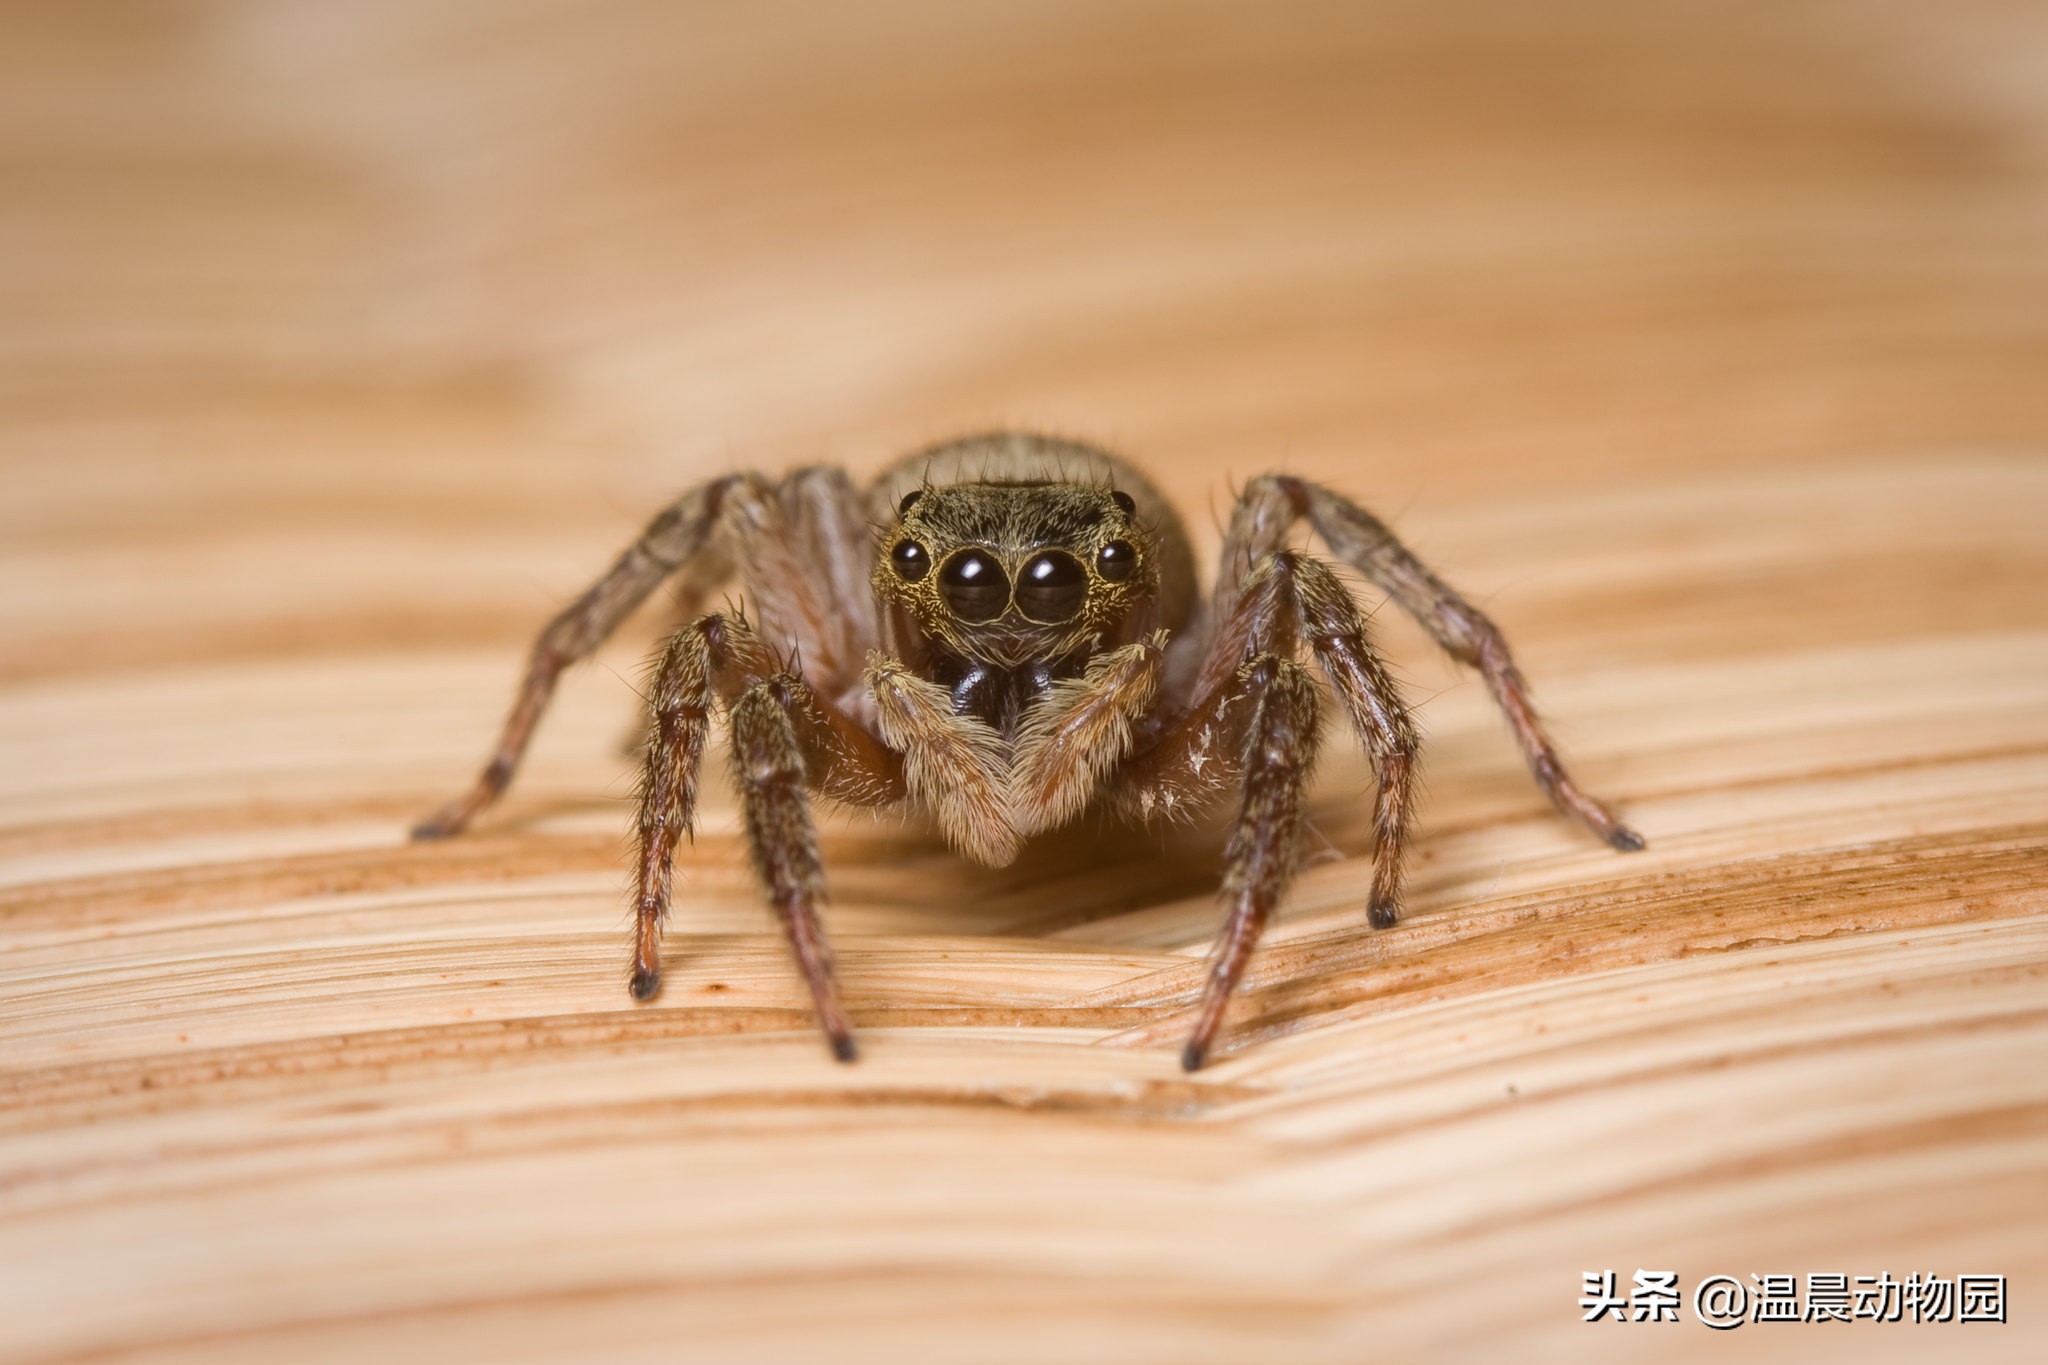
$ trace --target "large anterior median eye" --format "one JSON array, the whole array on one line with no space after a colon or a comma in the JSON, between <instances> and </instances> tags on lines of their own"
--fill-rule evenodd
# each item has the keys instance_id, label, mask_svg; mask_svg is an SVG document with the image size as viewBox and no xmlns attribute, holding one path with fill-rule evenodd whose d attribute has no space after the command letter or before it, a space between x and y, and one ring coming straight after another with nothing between
<instances>
[{"instance_id":1,"label":"large anterior median eye","mask_svg":"<svg viewBox=\"0 0 2048 1365\"><path fill-rule=\"evenodd\" d=\"M1017 603L1021 613L1028 619L1041 624L1051 624L1069 620L1081 610L1087 597L1088 577L1080 563L1067 553L1053 551L1037 554L1022 566L1016 590Z\"/></svg>"},{"instance_id":2,"label":"large anterior median eye","mask_svg":"<svg viewBox=\"0 0 2048 1365\"><path fill-rule=\"evenodd\" d=\"M1000 563L991 555L976 549L967 549L958 552L948 559L941 572L941 594L955 616L966 622L981 622L993 619L1006 609L1010 596L1010 587Z\"/></svg>"}]
</instances>

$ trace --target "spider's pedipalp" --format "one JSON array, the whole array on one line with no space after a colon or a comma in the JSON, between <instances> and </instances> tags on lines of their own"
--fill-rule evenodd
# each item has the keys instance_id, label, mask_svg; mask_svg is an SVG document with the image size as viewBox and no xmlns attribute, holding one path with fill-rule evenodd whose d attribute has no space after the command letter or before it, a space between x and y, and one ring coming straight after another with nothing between
<instances>
[{"instance_id":1,"label":"spider's pedipalp","mask_svg":"<svg viewBox=\"0 0 2048 1365\"><path fill-rule=\"evenodd\" d=\"M999 733L977 717L956 713L949 690L914 674L900 662L878 653L870 659L865 679L881 739L901 757L908 790L935 815L948 840L963 853L988 866L1006 866L1016 858L1021 838L1011 819L1008 789L1009 755Z\"/></svg>"},{"instance_id":2,"label":"spider's pedipalp","mask_svg":"<svg viewBox=\"0 0 2048 1365\"><path fill-rule=\"evenodd\" d=\"M1158 694L1163 658L1164 634L1096 656L1082 677L1058 682L1029 714L1018 741L1011 781L1013 825L1025 834L1053 828L1079 813L1134 745L1136 724L1151 710Z\"/></svg>"}]
</instances>

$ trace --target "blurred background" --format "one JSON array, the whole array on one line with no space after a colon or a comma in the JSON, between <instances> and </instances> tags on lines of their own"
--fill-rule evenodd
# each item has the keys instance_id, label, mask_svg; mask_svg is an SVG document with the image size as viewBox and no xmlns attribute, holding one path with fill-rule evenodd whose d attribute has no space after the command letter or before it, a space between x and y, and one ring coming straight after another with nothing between
<instances>
[{"instance_id":1,"label":"blurred background","mask_svg":"<svg viewBox=\"0 0 2048 1365\"><path fill-rule=\"evenodd\" d=\"M1323 476L1428 531L1449 503L1888 459L1937 445L2009 451L2048 428L2048 188L2048 11L2004 0L1737 7L1708 3L987 4L597 3L13 2L0 19L0 455L40 492L9 499L16 532L137 517L218 567L169 640L131 566L90 559L6 613L14 669L57 658L142 659L212 641L353 634L439 643L511 640L658 500L711 469L830 460L868 469L909 446L989 424L1028 424L1108 442L1171 471L1197 521L1228 480L1279 464ZM426 504L446 545L410 598L364 613L273 570L368 557ZM1768 582L1691 582L1672 590L1751 612L1816 569L1781 561ZM275 500L324 514L323 541L263 539ZM1927 611L1969 610L1946 580ZM516 509L518 544L489 528Z\"/></svg>"},{"instance_id":2,"label":"blurred background","mask_svg":"<svg viewBox=\"0 0 2048 1365\"><path fill-rule=\"evenodd\" d=\"M2022 972L2041 970L2048 729L2048 6L2016 0L1735 5L1701 0L995 3L583 0L5 0L0 25L0 1048L0 1355L360 1349L654 1352L685 1317L737 1359L831 1347L848 1310L901 1357L1128 1358L1171 1341L1177 1358L1493 1352L1541 1321L1570 1359L1580 1270L1657 1258L1683 1271L2043 1271L2013 1212L2048 1170ZM410 850L401 831L474 771L535 629L683 486L725 468L835 462L865 473L917 444L1000 424L1105 442L1153 469L1210 549L1233 483L1275 466L1327 481L1374 507L1506 627L1585 784L1621 802L1653 847L1621 861L1548 818L1482 693L1389 611L1377 618L1433 740L1408 930L1362 936L1363 761L1333 753L1311 866L1234 1019L1244 1050L1192 1085L1170 1063L1213 921L1213 837L1143 856L1069 842L1005 882L964 871L927 839L841 822L827 846L852 1013L879 1041L859 1071L829 1074L716 792L672 942L684 967L659 1008L629 1014L620 985L626 729L652 620L570 681L518 788L473 840ZM1483 1108L1556 1086L1540 1133ZM1950 958L1858 956L1954 933ZM1855 1041L1792 1063L1785 1037ZM877 1246L908 1278L860 1281Z\"/></svg>"},{"instance_id":3,"label":"blurred background","mask_svg":"<svg viewBox=\"0 0 2048 1365\"><path fill-rule=\"evenodd\" d=\"M2002 0L1736 8L1710 3L989 4L595 3L14 3L0 20L0 446L17 480L91 483L55 501L12 499L15 519L141 517L219 562L198 627L213 637L369 630L290 583L291 601L256 599L279 560L365 556L427 497L450 550L410 602L385 604L375 630L427 641L509 639L504 575L524 568L521 615L573 588L548 557L581 567L653 504L712 468L833 460L868 469L908 446L990 424L1030 424L1111 443L1170 470L1196 512L1232 478L1285 464L1427 524L1448 503L1896 457L1936 444L2002 450L2041 439L2046 425L2048 11ZM10 655L144 657L168 649L143 602L116 593L121 641L75 574L9 610ZM260 511L274 497L335 513L331 544L262 542ZM1800 583L1688 584L1741 610ZM532 540L506 546L485 525L517 501ZM246 441L274 458L256 469L225 462ZM1963 610L1949 581L1929 610ZM122 473L66 459L87 447Z\"/></svg>"}]
</instances>

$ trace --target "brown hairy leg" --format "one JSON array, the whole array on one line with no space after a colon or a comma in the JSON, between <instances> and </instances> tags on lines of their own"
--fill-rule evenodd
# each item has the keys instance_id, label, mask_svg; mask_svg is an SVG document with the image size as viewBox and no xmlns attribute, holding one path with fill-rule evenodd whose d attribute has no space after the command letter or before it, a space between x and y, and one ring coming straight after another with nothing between
<instances>
[{"instance_id":1,"label":"brown hairy leg","mask_svg":"<svg viewBox=\"0 0 2048 1365\"><path fill-rule=\"evenodd\" d=\"M1280 548L1292 524L1305 517L1335 556L1365 574L1401 604L1453 657L1479 670L1510 725L1539 786L1560 812L1581 822L1618 851L1644 848L1644 839L1573 781L1539 720L1527 684L1513 660L1504 636L1493 622L1440 579L1370 513L1327 488L1287 475L1264 475L1252 481L1239 500L1225 539L1216 601L1219 617L1243 589L1233 570Z\"/></svg>"},{"instance_id":2,"label":"brown hairy leg","mask_svg":"<svg viewBox=\"0 0 2048 1365\"><path fill-rule=\"evenodd\" d=\"M869 579L875 556L874 536L861 495L843 470L826 465L798 469L776 488L773 509L738 509L747 526L741 571L764 638L793 653L805 677L827 694L838 697L858 682L868 653L879 646L879 624ZM787 558L773 553L786 545L795 552ZM773 532L765 537L752 527L766 525Z\"/></svg>"},{"instance_id":3,"label":"brown hairy leg","mask_svg":"<svg viewBox=\"0 0 2048 1365\"><path fill-rule=\"evenodd\" d=\"M737 575L760 637L801 665L802 672L826 695L839 699L858 677L860 662L877 641L877 624L865 575L873 556L872 538L859 495L842 469L817 466L800 468L776 484L752 475L739 475L724 497L718 530L671 578L667 634L684 628L704 614L710 595ZM620 753L635 758L644 751L652 718L643 715L620 737Z\"/></svg>"},{"instance_id":4,"label":"brown hairy leg","mask_svg":"<svg viewBox=\"0 0 2048 1365\"><path fill-rule=\"evenodd\" d=\"M743 620L714 614L676 633L663 652L649 693L653 721L639 803L635 945L629 989L644 1001L660 990L660 931L671 903L673 858L678 836L692 834L700 771L713 709L722 702L730 708L735 775L741 790L752 857L791 942L836 1056L852 1057L851 1032L837 999L829 956L815 912L824 884L805 792L807 784L851 804L879 805L901 800L905 792L901 759L783 663Z\"/></svg>"},{"instance_id":5,"label":"brown hairy leg","mask_svg":"<svg viewBox=\"0 0 2048 1365\"><path fill-rule=\"evenodd\" d=\"M823 871L806 791L807 756L791 714L806 686L792 675L783 674L752 685L732 707L732 750L742 795L750 853L784 929L813 1000L817 1018L836 1060L853 1061L857 1054L850 1024L838 999L832 955L816 910L824 895Z\"/></svg>"},{"instance_id":6,"label":"brown hairy leg","mask_svg":"<svg viewBox=\"0 0 2048 1365\"><path fill-rule=\"evenodd\" d=\"M1403 702L1374 650L1357 604L1329 567L1310 556L1284 550L1265 556L1235 587L1206 647L1189 702L1117 773L1113 787L1125 812L1143 817L1197 807L1234 780L1242 785L1240 811L1228 851L1224 894L1231 907L1183 1064L1192 1071L1204 1062L1221 1022L1229 996L1294 870L1304 792L1318 747L1319 709L1314 681L1290 659L1306 642L1350 717L1378 772L1373 881L1368 897L1368 919L1377 928L1396 923L1418 741Z\"/></svg>"},{"instance_id":7,"label":"brown hairy leg","mask_svg":"<svg viewBox=\"0 0 2048 1365\"><path fill-rule=\"evenodd\" d=\"M1304 795L1318 750L1320 710L1315 682L1299 665L1271 654L1260 654L1238 671L1235 680L1249 706L1236 747L1242 774L1242 798L1225 854L1226 872L1222 889L1230 911L1209 961L1209 973L1193 1030L1182 1052L1182 1068L1191 1072L1202 1067L1221 1025L1229 1001L1270 916L1291 879L1298 859Z\"/></svg>"},{"instance_id":8,"label":"brown hairy leg","mask_svg":"<svg viewBox=\"0 0 2048 1365\"><path fill-rule=\"evenodd\" d=\"M860 662L877 638L864 575L869 535L859 496L841 469L808 466L775 483L753 473L722 476L687 493L657 517L596 583L548 624L537 639L494 754L471 787L413 830L415 840L457 835L507 788L564 669L594 652L664 579L674 574L680 613L693 620L706 598L736 571L761 620L761 636L800 660L805 671L835 697L856 678Z\"/></svg>"},{"instance_id":9,"label":"brown hairy leg","mask_svg":"<svg viewBox=\"0 0 2048 1365\"><path fill-rule=\"evenodd\" d=\"M1372 646L1366 623L1351 593L1326 564L1308 555L1283 550L1269 557L1255 572L1251 592L1269 591L1292 601L1296 624L1345 709L1360 740L1373 760L1377 781L1374 816L1373 877L1367 900L1368 921L1375 928L1389 928L1398 921L1408 833L1412 818L1414 769L1420 742L1406 706L1383 661Z\"/></svg>"},{"instance_id":10,"label":"brown hairy leg","mask_svg":"<svg viewBox=\"0 0 2048 1365\"><path fill-rule=\"evenodd\" d=\"M1117 778L1125 808L1140 816L1196 806L1236 777L1239 769L1220 741L1239 670L1251 655L1267 651L1289 657L1305 639L1373 761L1377 778L1373 852L1374 874L1366 908L1374 927L1388 927L1397 922L1408 831L1412 817L1414 768L1420 741L1399 691L1372 644L1366 622L1350 592L1326 565L1309 555L1284 550L1264 556L1231 590L1194 682L1192 701Z\"/></svg>"},{"instance_id":11,"label":"brown hairy leg","mask_svg":"<svg viewBox=\"0 0 2048 1365\"><path fill-rule=\"evenodd\" d=\"M718 552L713 541L729 494L746 476L730 475L707 483L689 492L657 516L599 580L546 625L531 648L528 664L493 755L470 788L411 830L415 841L455 836L507 789L564 668L590 655L670 573Z\"/></svg>"}]
</instances>

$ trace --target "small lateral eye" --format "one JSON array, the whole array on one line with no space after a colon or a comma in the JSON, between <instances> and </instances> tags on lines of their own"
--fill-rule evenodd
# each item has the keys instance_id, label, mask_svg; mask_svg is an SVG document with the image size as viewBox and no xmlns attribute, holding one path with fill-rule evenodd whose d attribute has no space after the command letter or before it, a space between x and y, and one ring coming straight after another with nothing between
<instances>
[{"instance_id":1,"label":"small lateral eye","mask_svg":"<svg viewBox=\"0 0 2048 1365\"><path fill-rule=\"evenodd\" d=\"M920 488L912 490L904 495L899 502L897 510L899 518L906 514L913 505L923 496L924 490Z\"/></svg>"},{"instance_id":2,"label":"small lateral eye","mask_svg":"<svg viewBox=\"0 0 2048 1365\"><path fill-rule=\"evenodd\" d=\"M1096 570L1106 580L1119 583L1128 580L1136 570L1138 558L1135 548L1127 541L1115 540L1104 545L1097 555Z\"/></svg>"},{"instance_id":3,"label":"small lateral eye","mask_svg":"<svg viewBox=\"0 0 2048 1365\"><path fill-rule=\"evenodd\" d=\"M1018 608L1027 619L1043 624L1052 624L1069 620L1079 613L1087 599L1088 577L1081 564L1071 556L1062 552L1050 551L1035 555L1023 565L1015 591Z\"/></svg>"},{"instance_id":4,"label":"small lateral eye","mask_svg":"<svg viewBox=\"0 0 2048 1365\"><path fill-rule=\"evenodd\" d=\"M1120 490L1114 490L1111 495L1114 502L1127 518L1135 515L1136 507L1133 498L1127 493Z\"/></svg>"},{"instance_id":5,"label":"small lateral eye","mask_svg":"<svg viewBox=\"0 0 2048 1365\"><path fill-rule=\"evenodd\" d=\"M913 541L905 540L897 544L891 552L891 563L898 576L907 582L917 582L926 577L931 567L928 554L922 546Z\"/></svg>"}]
</instances>

